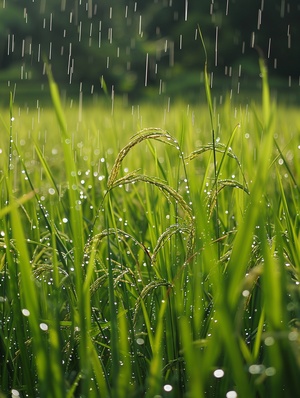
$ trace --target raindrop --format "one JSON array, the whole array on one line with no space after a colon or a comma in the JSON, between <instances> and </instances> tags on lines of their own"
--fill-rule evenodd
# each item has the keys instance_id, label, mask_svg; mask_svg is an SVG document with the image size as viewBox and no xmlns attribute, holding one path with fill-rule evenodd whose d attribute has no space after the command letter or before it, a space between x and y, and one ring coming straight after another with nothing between
<instances>
[{"instance_id":1,"label":"raindrop","mask_svg":"<svg viewBox=\"0 0 300 398\"><path fill-rule=\"evenodd\" d=\"M185 17L184 18L186 22L188 19L188 0L185 0Z\"/></svg>"},{"instance_id":2,"label":"raindrop","mask_svg":"<svg viewBox=\"0 0 300 398\"><path fill-rule=\"evenodd\" d=\"M142 28L142 17L140 14L139 19L139 34L142 38L143 35Z\"/></svg>"},{"instance_id":3,"label":"raindrop","mask_svg":"<svg viewBox=\"0 0 300 398\"><path fill-rule=\"evenodd\" d=\"M215 370L213 374L214 374L214 377L218 378L222 378L224 375L224 371L222 369L219 369Z\"/></svg>"},{"instance_id":4,"label":"raindrop","mask_svg":"<svg viewBox=\"0 0 300 398\"><path fill-rule=\"evenodd\" d=\"M255 32L252 32L251 37L251 47L254 48L255 44Z\"/></svg>"},{"instance_id":5,"label":"raindrop","mask_svg":"<svg viewBox=\"0 0 300 398\"><path fill-rule=\"evenodd\" d=\"M136 341L138 345L143 345L144 343L144 339L140 338L139 337Z\"/></svg>"},{"instance_id":6,"label":"raindrop","mask_svg":"<svg viewBox=\"0 0 300 398\"><path fill-rule=\"evenodd\" d=\"M261 374L264 370L264 366L262 365L254 364L249 367L249 373L254 374Z\"/></svg>"},{"instance_id":7,"label":"raindrop","mask_svg":"<svg viewBox=\"0 0 300 398\"><path fill-rule=\"evenodd\" d=\"M266 376L274 376L276 373L276 369L274 367L270 367L266 369L265 372Z\"/></svg>"},{"instance_id":8,"label":"raindrop","mask_svg":"<svg viewBox=\"0 0 300 398\"><path fill-rule=\"evenodd\" d=\"M275 339L271 336L269 336L265 338L264 342L266 346L271 346L275 343Z\"/></svg>"},{"instance_id":9,"label":"raindrop","mask_svg":"<svg viewBox=\"0 0 300 398\"><path fill-rule=\"evenodd\" d=\"M267 57L270 58L271 48L271 38L269 38L268 47Z\"/></svg>"},{"instance_id":10,"label":"raindrop","mask_svg":"<svg viewBox=\"0 0 300 398\"><path fill-rule=\"evenodd\" d=\"M280 165L283 165L284 162L283 159L280 158L278 161L279 166Z\"/></svg>"},{"instance_id":11,"label":"raindrop","mask_svg":"<svg viewBox=\"0 0 300 398\"><path fill-rule=\"evenodd\" d=\"M40 323L40 325L39 325L41 330L46 331L48 330L48 325L45 323Z\"/></svg>"},{"instance_id":12,"label":"raindrop","mask_svg":"<svg viewBox=\"0 0 300 398\"><path fill-rule=\"evenodd\" d=\"M262 17L262 10L260 9L258 10L258 14L257 29L259 30L261 25Z\"/></svg>"},{"instance_id":13,"label":"raindrop","mask_svg":"<svg viewBox=\"0 0 300 398\"><path fill-rule=\"evenodd\" d=\"M226 4L226 8L225 15L227 16L228 15L229 7L229 0L227 0Z\"/></svg>"},{"instance_id":14,"label":"raindrop","mask_svg":"<svg viewBox=\"0 0 300 398\"><path fill-rule=\"evenodd\" d=\"M49 29L51 31L52 31L53 21L53 13L50 13Z\"/></svg>"},{"instance_id":15,"label":"raindrop","mask_svg":"<svg viewBox=\"0 0 300 398\"><path fill-rule=\"evenodd\" d=\"M173 388L170 384L165 384L167 385L164 385L163 389L164 387L164 391L169 392L171 392Z\"/></svg>"},{"instance_id":16,"label":"raindrop","mask_svg":"<svg viewBox=\"0 0 300 398\"><path fill-rule=\"evenodd\" d=\"M180 33L179 40L179 48L181 51L182 47L183 35L181 34Z\"/></svg>"},{"instance_id":17,"label":"raindrop","mask_svg":"<svg viewBox=\"0 0 300 398\"><path fill-rule=\"evenodd\" d=\"M290 341L297 341L298 339L298 332L294 331L293 331L289 333L288 338Z\"/></svg>"},{"instance_id":18,"label":"raindrop","mask_svg":"<svg viewBox=\"0 0 300 398\"><path fill-rule=\"evenodd\" d=\"M236 392L237 391L231 390L233 391L228 391L226 394L226 398L237 398L238 396Z\"/></svg>"},{"instance_id":19,"label":"raindrop","mask_svg":"<svg viewBox=\"0 0 300 398\"><path fill-rule=\"evenodd\" d=\"M218 64L218 26L216 27L215 42L215 66L219 65Z\"/></svg>"},{"instance_id":20,"label":"raindrop","mask_svg":"<svg viewBox=\"0 0 300 398\"><path fill-rule=\"evenodd\" d=\"M22 309L22 314L27 317L30 315L30 311L27 309Z\"/></svg>"},{"instance_id":21,"label":"raindrop","mask_svg":"<svg viewBox=\"0 0 300 398\"><path fill-rule=\"evenodd\" d=\"M146 56L146 60L145 71L145 84L144 82L145 88L148 84L148 65L149 59L149 55L147 52Z\"/></svg>"},{"instance_id":22,"label":"raindrop","mask_svg":"<svg viewBox=\"0 0 300 398\"><path fill-rule=\"evenodd\" d=\"M78 41L81 42L82 32L82 23L80 20L79 26L78 37Z\"/></svg>"}]
</instances>

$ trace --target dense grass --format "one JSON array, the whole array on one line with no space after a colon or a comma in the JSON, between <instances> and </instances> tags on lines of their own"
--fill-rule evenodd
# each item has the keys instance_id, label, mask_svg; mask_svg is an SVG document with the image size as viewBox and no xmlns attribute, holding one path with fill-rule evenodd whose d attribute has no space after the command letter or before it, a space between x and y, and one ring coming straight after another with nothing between
<instances>
[{"instance_id":1,"label":"dense grass","mask_svg":"<svg viewBox=\"0 0 300 398\"><path fill-rule=\"evenodd\" d=\"M25 110L12 107L1 112L1 142L0 339L0 395L30 397L228 397L300 397L299 372L300 363L299 340L300 295L299 278L299 157L300 121L296 110L277 107L269 99L267 82L264 76L262 103L236 106L228 99L221 104L211 103L212 119L206 106L167 103L164 110L151 105L124 109L116 102L113 114L110 106L62 109L54 82L50 80L54 104L52 109Z\"/></svg>"}]
</instances>

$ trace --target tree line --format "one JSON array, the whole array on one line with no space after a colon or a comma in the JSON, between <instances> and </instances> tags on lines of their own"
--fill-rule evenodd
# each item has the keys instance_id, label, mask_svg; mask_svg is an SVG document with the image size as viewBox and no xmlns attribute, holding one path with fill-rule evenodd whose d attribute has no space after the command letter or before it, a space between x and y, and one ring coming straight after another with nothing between
<instances>
[{"instance_id":1,"label":"tree line","mask_svg":"<svg viewBox=\"0 0 300 398\"><path fill-rule=\"evenodd\" d=\"M203 35L208 54L209 69L216 73L225 74L233 68L242 68L243 75L250 76L257 73L257 54L265 56L271 75L299 79L300 49L299 43L300 35L300 0L274 0L200 0L33 0L1 0L0 5L0 76L10 76L23 79L42 79L45 74L45 62L50 63L55 79L62 83L69 84L76 82L87 83L97 89L101 86L113 88L118 92L138 92L141 87L161 84L170 77L181 79L202 68L204 61L203 51L199 37L199 27Z\"/></svg>"}]
</instances>

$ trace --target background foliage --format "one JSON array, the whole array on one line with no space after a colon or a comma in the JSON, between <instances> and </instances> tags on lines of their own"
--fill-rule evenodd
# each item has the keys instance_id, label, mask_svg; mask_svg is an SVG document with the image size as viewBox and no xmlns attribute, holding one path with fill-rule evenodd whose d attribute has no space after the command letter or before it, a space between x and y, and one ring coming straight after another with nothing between
<instances>
[{"instance_id":1,"label":"background foliage","mask_svg":"<svg viewBox=\"0 0 300 398\"><path fill-rule=\"evenodd\" d=\"M23 0L1 0L0 5L0 78L42 80L45 73L44 58L49 60L55 77L60 84L83 83L83 87L93 91L99 89L102 75L110 91L139 94L145 85L153 87L156 93L166 89L166 82L177 94L183 85L193 87L203 60L197 28L199 24L205 38L212 70L216 76L227 79L229 84L236 84L236 79L250 79L259 74L257 63L257 50L267 58L271 76L299 79L300 47L296 44L300 35L299 17L300 13L300 1L289 2L282 0L264 1L230 0L226 1L196 0L148 0L144 1L114 0L105 1L93 0Z\"/></svg>"}]
</instances>

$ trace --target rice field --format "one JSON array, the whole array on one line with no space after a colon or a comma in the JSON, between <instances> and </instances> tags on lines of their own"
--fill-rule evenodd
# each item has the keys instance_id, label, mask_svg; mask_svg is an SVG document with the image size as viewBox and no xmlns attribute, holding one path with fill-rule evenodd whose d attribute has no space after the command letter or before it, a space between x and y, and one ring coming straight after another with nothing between
<instances>
[{"instance_id":1,"label":"rice field","mask_svg":"<svg viewBox=\"0 0 300 398\"><path fill-rule=\"evenodd\" d=\"M175 397L278 398L299 396L300 344L300 248L299 233L300 121L297 109L276 104L270 97L267 79L262 65L262 101L238 106L228 98L218 101L211 100L209 89L207 104L193 105L182 103L145 104L125 106L121 103L84 106L61 104L55 82L50 78L53 108L19 109L11 102L10 107L1 111L0 188L0 397Z\"/></svg>"}]
</instances>

